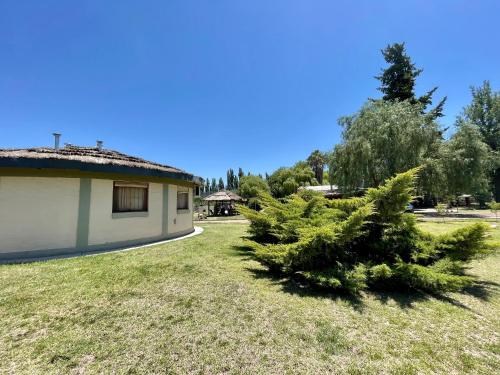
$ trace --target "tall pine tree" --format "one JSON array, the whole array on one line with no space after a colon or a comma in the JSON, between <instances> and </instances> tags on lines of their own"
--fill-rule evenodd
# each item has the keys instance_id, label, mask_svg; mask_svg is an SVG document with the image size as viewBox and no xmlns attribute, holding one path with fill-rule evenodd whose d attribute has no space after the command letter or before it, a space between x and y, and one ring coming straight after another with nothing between
<instances>
[{"instance_id":1,"label":"tall pine tree","mask_svg":"<svg viewBox=\"0 0 500 375\"><path fill-rule=\"evenodd\" d=\"M218 191L221 191L225 189L224 182L221 176L219 179L218 187Z\"/></svg>"},{"instance_id":2,"label":"tall pine tree","mask_svg":"<svg viewBox=\"0 0 500 375\"><path fill-rule=\"evenodd\" d=\"M414 104L422 104L424 111L432 102L432 96L438 87L435 87L422 96L416 98L415 91L416 78L421 74L423 70L417 68L412 62L410 57L406 53L404 43L393 43L381 51L385 60L389 65L387 68L383 69L381 75L374 77L382 83L379 89L384 95L382 99L386 101L393 101L397 100L402 101L407 100ZM447 97L444 97L437 106L429 111L433 118L441 117L444 105Z\"/></svg>"},{"instance_id":3,"label":"tall pine tree","mask_svg":"<svg viewBox=\"0 0 500 375\"><path fill-rule=\"evenodd\" d=\"M228 190L231 190L232 188L232 169L228 169L226 173L226 186Z\"/></svg>"},{"instance_id":4,"label":"tall pine tree","mask_svg":"<svg viewBox=\"0 0 500 375\"><path fill-rule=\"evenodd\" d=\"M226 186L227 190L236 190L238 187L237 181L237 177L235 174L233 169L231 167L227 172L226 182Z\"/></svg>"}]
</instances>

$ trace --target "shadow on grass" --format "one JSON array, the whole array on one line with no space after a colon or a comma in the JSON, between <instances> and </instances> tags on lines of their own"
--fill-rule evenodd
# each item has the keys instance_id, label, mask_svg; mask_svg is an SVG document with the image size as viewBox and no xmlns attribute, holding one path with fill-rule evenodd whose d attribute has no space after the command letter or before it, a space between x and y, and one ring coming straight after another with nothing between
<instances>
[{"instance_id":1,"label":"shadow on grass","mask_svg":"<svg viewBox=\"0 0 500 375\"><path fill-rule=\"evenodd\" d=\"M245 260L255 260L255 258L253 254L253 249L247 246L243 245L235 245L231 247L233 248L231 249L235 250L235 256L243 258Z\"/></svg>"},{"instance_id":2,"label":"shadow on grass","mask_svg":"<svg viewBox=\"0 0 500 375\"><path fill-rule=\"evenodd\" d=\"M413 308L415 303L426 301L431 299L435 299L463 309L471 310L468 306L447 294L440 294L411 290L396 290L392 291L378 290L368 290L363 292L363 294L352 294L340 291L334 292L316 288L286 275L278 274L271 272L263 266L259 267L246 267L245 269L252 274L255 279L267 279L276 285L280 285L283 291L290 294L318 298L326 298L334 300L338 300L346 302L356 310L362 312L365 304L364 299L364 295L371 296L378 300L384 304L394 301L400 308L404 309ZM499 289L500 284L488 281L476 280L473 285L461 291L462 294L469 295L484 301L488 301L495 289ZM252 249L246 246L232 246L238 256L245 260L255 260Z\"/></svg>"},{"instance_id":3,"label":"shadow on grass","mask_svg":"<svg viewBox=\"0 0 500 375\"><path fill-rule=\"evenodd\" d=\"M316 288L312 288L308 285L300 282L299 281L289 277L273 273L264 268L259 268L247 267L246 270L252 274L257 279L266 279L271 281L276 285L280 285L284 292L302 297L325 298L346 302L358 311L362 311L364 306L361 295L356 295L340 292L336 293Z\"/></svg>"},{"instance_id":4,"label":"shadow on grass","mask_svg":"<svg viewBox=\"0 0 500 375\"><path fill-rule=\"evenodd\" d=\"M480 299L484 301L488 301L493 293L494 292L500 292L500 284L495 282L482 280L475 280L473 285L464 289L464 293L468 294L476 298Z\"/></svg>"}]
</instances>

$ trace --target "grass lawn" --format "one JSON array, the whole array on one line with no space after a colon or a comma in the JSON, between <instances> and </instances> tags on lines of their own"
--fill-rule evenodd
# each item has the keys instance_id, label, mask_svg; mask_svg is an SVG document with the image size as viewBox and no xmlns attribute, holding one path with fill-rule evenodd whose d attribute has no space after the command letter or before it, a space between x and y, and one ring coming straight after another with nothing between
<instances>
[{"instance_id":1,"label":"grass lawn","mask_svg":"<svg viewBox=\"0 0 500 375\"><path fill-rule=\"evenodd\" d=\"M499 332L500 328L500 255L495 255L473 264L470 273L478 276L481 286L463 294L450 294L444 297L390 293L367 293L356 299L309 291L292 282L271 277L241 247L246 224L206 224L204 234L185 240L133 251L21 265L0 266L0 373L172 373L187 374L210 373L250 374L297 373L349 373L353 374L382 373L406 374L419 373L476 373L493 374L500 366ZM444 231L458 224L422 223L429 229ZM500 240L500 228L493 234Z\"/></svg>"}]
</instances>

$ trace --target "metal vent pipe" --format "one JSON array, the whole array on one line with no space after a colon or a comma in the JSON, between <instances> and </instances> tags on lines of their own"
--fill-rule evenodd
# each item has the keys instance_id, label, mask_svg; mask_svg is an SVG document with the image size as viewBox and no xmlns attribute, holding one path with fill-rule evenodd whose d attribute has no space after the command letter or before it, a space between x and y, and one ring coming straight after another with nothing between
<instances>
[{"instance_id":1,"label":"metal vent pipe","mask_svg":"<svg viewBox=\"0 0 500 375\"><path fill-rule=\"evenodd\" d=\"M61 134L59 133L53 133L54 139L54 148L57 152L60 148L60 140Z\"/></svg>"}]
</instances>

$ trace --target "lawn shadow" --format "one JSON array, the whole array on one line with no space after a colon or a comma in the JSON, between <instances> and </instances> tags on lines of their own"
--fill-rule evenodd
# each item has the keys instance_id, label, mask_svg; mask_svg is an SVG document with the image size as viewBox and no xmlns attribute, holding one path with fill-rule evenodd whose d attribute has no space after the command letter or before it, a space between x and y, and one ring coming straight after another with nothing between
<instances>
[{"instance_id":1,"label":"lawn shadow","mask_svg":"<svg viewBox=\"0 0 500 375\"><path fill-rule=\"evenodd\" d=\"M443 294L428 293L428 292L412 290L408 290L406 291L368 291L367 294L372 295L383 304L387 304L391 301L394 301L401 309L409 309L413 308L415 303L427 301L433 299L441 301L470 311L470 308L459 301L447 295Z\"/></svg>"},{"instance_id":2,"label":"lawn shadow","mask_svg":"<svg viewBox=\"0 0 500 375\"><path fill-rule=\"evenodd\" d=\"M245 269L252 274L255 279L265 279L269 280L274 284L280 286L282 290L286 293L303 297L310 297L322 299L325 298L342 301L347 303L357 311L362 311L364 306L362 296L339 292L335 293L317 288L313 288L308 285L290 277L273 273L264 268L246 267Z\"/></svg>"},{"instance_id":3,"label":"lawn shadow","mask_svg":"<svg viewBox=\"0 0 500 375\"><path fill-rule=\"evenodd\" d=\"M431 295L422 292L414 291L395 290L393 291L375 290L371 290L366 292L368 295L372 296L383 304L386 305L393 301L402 309L408 309L413 308L415 303L425 301L432 297Z\"/></svg>"},{"instance_id":4,"label":"lawn shadow","mask_svg":"<svg viewBox=\"0 0 500 375\"><path fill-rule=\"evenodd\" d=\"M245 268L255 279L267 279L276 285L280 285L282 290L287 293L300 296L305 296L317 298L326 298L336 300L340 300L346 302L356 310L362 312L365 304L363 300L365 296L371 296L378 300L384 304L394 301L400 308L405 309L413 308L415 303L426 301L431 299L435 299L464 309L471 310L468 306L447 294L430 293L422 291L408 290L396 290L392 291L378 290L372 290L364 291L363 294L352 294L344 292L333 292L312 287L309 285L291 277L271 272L263 266L250 266ZM473 285L461 291L462 294L470 295L484 301L488 301L494 291L500 287L500 284L488 281L476 280ZM246 260L255 260L252 249L247 246L241 245L232 247L236 252L235 256L239 256Z\"/></svg>"},{"instance_id":5,"label":"lawn shadow","mask_svg":"<svg viewBox=\"0 0 500 375\"><path fill-rule=\"evenodd\" d=\"M240 257L241 257L245 260L250 260L255 258L253 254L253 250L251 247L244 245L233 245L232 248L235 252L235 256Z\"/></svg>"},{"instance_id":6,"label":"lawn shadow","mask_svg":"<svg viewBox=\"0 0 500 375\"><path fill-rule=\"evenodd\" d=\"M445 293L433 293L424 291L412 290L395 290L391 291L377 290L372 290L367 292L385 304L390 300L394 301L402 308L412 308L414 303L428 300L432 298L464 309L471 310L470 307L464 304L449 294ZM474 297L483 301L488 301L495 290L500 284L493 282L485 281L476 279L471 286L465 288L459 292L463 295L469 295Z\"/></svg>"},{"instance_id":7,"label":"lawn shadow","mask_svg":"<svg viewBox=\"0 0 500 375\"><path fill-rule=\"evenodd\" d=\"M492 294L496 292L496 293L500 292L500 284L492 281L480 280L476 279L471 287L466 287L463 291L464 293L472 296L478 299L485 301L489 301Z\"/></svg>"}]
</instances>

